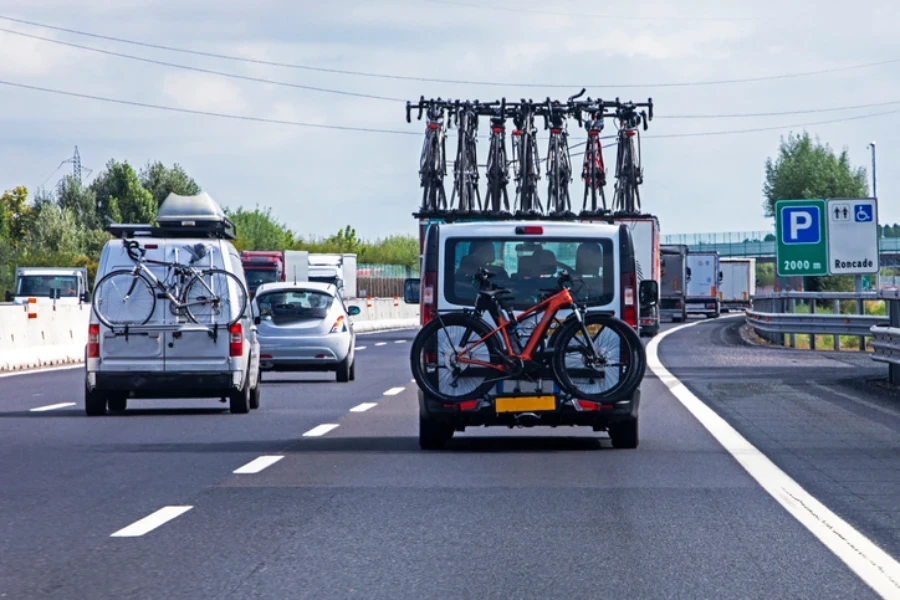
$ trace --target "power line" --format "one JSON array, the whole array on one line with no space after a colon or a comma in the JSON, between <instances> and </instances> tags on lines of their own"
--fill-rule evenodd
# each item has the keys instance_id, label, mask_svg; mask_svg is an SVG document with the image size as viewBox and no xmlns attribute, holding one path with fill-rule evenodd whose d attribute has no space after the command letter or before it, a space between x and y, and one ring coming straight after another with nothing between
<instances>
[{"instance_id":1,"label":"power line","mask_svg":"<svg viewBox=\"0 0 900 600\"><path fill-rule=\"evenodd\" d=\"M761 21L766 19L751 17L717 17L695 16L672 16L660 17L632 15L550 11L526 8L506 6L488 5L450 0L421 0L427 3L504 12L508 12L552 16L564 16L568 17L613 20L644 21L713 21L717 22L726 21Z\"/></svg>"},{"instance_id":2,"label":"power line","mask_svg":"<svg viewBox=\"0 0 900 600\"><path fill-rule=\"evenodd\" d=\"M798 110L775 112L751 113L716 114L708 115L701 114L685 115L656 115L654 119L709 119L732 118L764 117L831 112L860 109L880 107L900 104L900 100L894 100L885 102L848 106Z\"/></svg>"},{"instance_id":3,"label":"power line","mask_svg":"<svg viewBox=\"0 0 900 600\"><path fill-rule=\"evenodd\" d=\"M256 122L322 129L403 135L422 135L417 131L408 131L321 124L301 122L189 109L99 96L0 80L1 85L53 94L92 100L108 103L148 108L179 113L207 116L229 119ZM900 113L900 109L820 121L755 128L719 131L695 132L642 136L646 139L681 138L752 133L853 121ZM574 148L584 143L579 143L570 146Z\"/></svg>"},{"instance_id":4,"label":"power line","mask_svg":"<svg viewBox=\"0 0 900 600\"><path fill-rule=\"evenodd\" d=\"M122 38L67 28L1 15L0 19L21 24L58 31L71 34L155 49L245 63L343 75L392 80L477 86L531 88L558 88L579 89L583 87L603 89L614 88L654 88L708 86L759 82L821 75L899 63L900 58L826 69L755 77L685 82L672 82L637 84L593 84L589 85L575 84L492 82L490 81L460 80L378 73L322 67L300 64L249 58L232 55L195 50Z\"/></svg>"},{"instance_id":5,"label":"power line","mask_svg":"<svg viewBox=\"0 0 900 600\"><path fill-rule=\"evenodd\" d=\"M0 28L1 32L83 50L151 64L241 80L306 90L361 98L399 102L405 102L405 99L381 96L313 86L236 74L146 58L54 39L3 28Z\"/></svg>"},{"instance_id":6,"label":"power line","mask_svg":"<svg viewBox=\"0 0 900 600\"><path fill-rule=\"evenodd\" d=\"M215 117L236 120L321 129L404 135L422 135L418 132L349 126L331 125L284 120L189 109L113 98L18 83L0 80L1 85L71 97L93 100L108 103L132 106L180 113Z\"/></svg>"}]
</instances>

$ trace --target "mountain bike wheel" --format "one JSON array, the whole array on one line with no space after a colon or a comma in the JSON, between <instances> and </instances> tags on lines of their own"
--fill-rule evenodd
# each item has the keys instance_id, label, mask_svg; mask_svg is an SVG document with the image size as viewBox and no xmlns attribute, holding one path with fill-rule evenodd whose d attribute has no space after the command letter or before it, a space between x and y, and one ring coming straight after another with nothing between
<instances>
[{"instance_id":1,"label":"mountain bike wheel","mask_svg":"<svg viewBox=\"0 0 900 600\"><path fill-rule=\"evenodd\" d=\"M156 298L153 285L145 275L129 270L116 270L108 273L95 284L92 301L92 309L100 322L110 328L143 325L149 321L155 310Z\"/></svg>"},{"instance_id":2,"label":"mountain bike wheel","mask_svg":"<svg viewBox=\"0 0 900 600\"><path fill-rule=\"evenodd\" d=\"M197 274L190 279L183 292L182 302L185 306L188 317L195 323L203 325L218 325L231 326L241 318L246 310L248 299L246 289L238 277L232 273L221 269L208 269Z\"/></svg>"},{"instance_id":3,"label":"mountain bike wheel","mask_svg":"<svg viewBox=\"0 0 900 600\"><path fill-rule=\"evenodd\" d=\"M462 313L451 313L437 317L420 330L413 343L410 358L411 370L418 386L427 394L441 401L450 403L481 398L493 388L498 377L502 376L502 372L485 366L472 365L458 362L458 352L490 334L492 330L484 321ZM501 346L496 336L491 335L484 342L467 353L467 358L490 364L496 364L501 353Z\"/></svg>"},{"instance_id":4,"label":"mountain bike wheel","mask_svg":"<svg viewBox=\"0 0 900 600\"><path fill-rule=\"evenodd\" d=\"M584 327L574 319L567 322L556 338L553 360L554 371L557 382L563 390L577 398L597 402L616 400L629 396L640 384L646 368L646 355L642 344L635 330L622 320L610 316L585 314Z\"/></svg>"}]
</instances>

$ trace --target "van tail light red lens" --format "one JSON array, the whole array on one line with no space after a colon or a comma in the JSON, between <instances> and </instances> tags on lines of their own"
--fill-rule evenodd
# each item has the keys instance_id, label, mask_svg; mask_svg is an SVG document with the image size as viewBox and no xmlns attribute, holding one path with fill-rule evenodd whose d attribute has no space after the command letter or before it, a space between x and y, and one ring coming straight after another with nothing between
<instances>
[{"instance_id":1,"label":"van tail light red lens","mask_svg":"<svg viewBox=\"0 0 900 600\"><path fill-rule=\"evenodd\" d=\"M100 328L99 324L90 324L89 327L87 349L87 358L99 358L100 355L99 350L99 338Z\"/></svg>"},{"instance_id":2,"label":"van tail light red lens","mask_svg":"<svg viewBox=\"0 0 900 600\"><path fill-rule=\"evenodd\" d=\"M243 355L243 334L242 325L239 323L234 323L229 329L229 353L230 357L239 357Z\"/></svg>"},{"instance_id":3,"label":"van tail light red lens","mask_svg":"<svg viewBox=\"0 0 900 600\"><path fill-rule=\"evenodd\" d=\"M637 308L635 300L636 292L635 274L631 273L627 273L623 275L622 288L623 292L622 307L622 311L623 319L633 327L638 327L637 314Z\"/></svg>"},{"instance_id":4,"label":"van tail light red lens","mask_svg":"<svg viewBox=\"0 0 900 600\"><path fill-rule=\"evenodd\" d=\"M421 315L420 319L422 327L430 322L436 315L437 274L434 272L425 272L422 278L421 285L421 302L420 311Z\"/></svg>"}]
</instances>

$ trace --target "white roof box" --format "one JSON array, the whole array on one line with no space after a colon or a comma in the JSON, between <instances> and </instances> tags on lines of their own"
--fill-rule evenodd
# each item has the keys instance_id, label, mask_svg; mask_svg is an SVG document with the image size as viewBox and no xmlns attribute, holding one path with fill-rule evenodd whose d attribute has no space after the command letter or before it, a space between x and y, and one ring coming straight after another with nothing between
<instances>
[{"instance_id":1,"label":"white roof box","mask_svg":"<svg viewBox=\"0 0 900 600\"><path fill-rule=\"evenodd\" d=\"M104 229L116 237L148 236L153 237L210 237L233 240L237 237L234 223L228 219L221 207L206 192L191 196L183 196L171 193L160 206L157 218L158 227L146 224L124 224L112 223Z\"/></svg>"}]
</instances>

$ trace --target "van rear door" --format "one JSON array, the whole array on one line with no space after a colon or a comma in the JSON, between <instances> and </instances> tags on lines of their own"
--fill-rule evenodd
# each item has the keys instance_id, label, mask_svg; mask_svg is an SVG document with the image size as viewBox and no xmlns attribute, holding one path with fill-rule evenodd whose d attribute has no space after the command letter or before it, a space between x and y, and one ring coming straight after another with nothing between
<instances>
[{"instance_id":1,"label":"van rear door","mask_svg":"<svg viewBox=\"0 0 900 600\"><path fill-rule=\"evenodd\" d=\"M225 324L212 325L208 324L193 324L186 315L178 316L167 310L167 315L170 324L176 326L167 330L164 334L166 345L165 370L173 372L221 372L229 370L229 332ZM192 266L199 268L227 268L223 260L222 243L218 241L208 241L208 255ZM191 257L185 247L197 242L193 240L170 240L167 260L189 265ZM230 262L232 258L226 253L224 259Z\"/></svg>"},{"instance_id":2,"label":"van rear door","mask_svg":"<svg viewBox=\"0 0 900 600\"><path fill-rule=\"evenodd\" d=\"M147 324L136 331L129 331L127 334L123 331L114 332L101 326L100 357L103 371L162 372L164 367L166 349L163 333L152 329L152 325L162 325L166 323L167 301L158 300L153 314ZM100 262L102 274L121 269L131 270L134 266L133 261L129 258L120 241L115 241L107 244ZM148 240L142 243L146 251L146 258L152 260L162 260L165 255L165 244ZM151 270L162 280L165 276L165 267L150 266Z\"/></svg>"}]
</instances>

